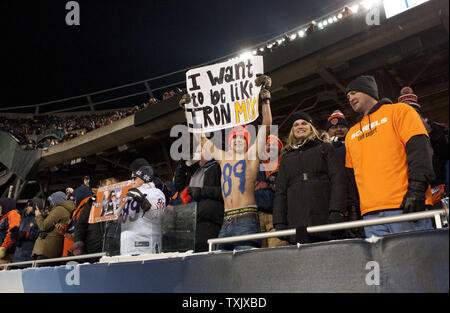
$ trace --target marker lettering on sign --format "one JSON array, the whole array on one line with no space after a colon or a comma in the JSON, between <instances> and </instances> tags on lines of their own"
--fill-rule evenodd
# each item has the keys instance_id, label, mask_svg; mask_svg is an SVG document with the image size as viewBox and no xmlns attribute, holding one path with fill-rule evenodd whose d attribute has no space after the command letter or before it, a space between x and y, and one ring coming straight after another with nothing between
<instances>
[{"instance_id":1,"label":"marker lettering on sign","mask_svg":"<svg viewBox=\"0 0 450 313\"><path fill-rule=\"evenodd\" d=\"M234 103L235 107L236 117L236 123L241 123L241 116L243 115L244 120L246 123L251 120L252 120L257 117L258 111L258 97L255 97L245 100L240 101L242 102L236 102Z\"/></svg>"},{"instance_id":2,"label":"marker lettering on sign","mask_svg":"<svg viewBox=\"0 0 450 313\"><path fill-rule=\"evenodd\" d=\"M263 73L263 59L259 55L248 59L235 60L191 70L186 74L187 89L191 99L190 103L186 104L185 110L188 128L192 132L212 132L234 126L237 124L250 123L258 117L258 98L259 88L255 86L254 79L258 73ZM194 119L198 121L198 126L194 127Z\"/></svg>"},{"instance_id":3,"label":"marker lettering on sign","mask_svg":"<svg viewBox=\"0 0 450 313\"><path fill-rule=\"evenodd\" d=\"M192 87L188 89L190 90L188 91L192 91L200 89L200 87L197 83L196 79L199 75L200 77L200 73L198 73L188 76L188 79L190 79L192 83Z\"/></svg>"},{"instance_id":4,"label":"marker lettering on sign","mask_svg":"<svg viewBox=\"0 0 450 313\"><path fill-rule=\"evenodd\" d=\"M208 77L212 86L219 84L223 84L223 82L229 83L240 79L251 78L253 77L253 73L251 69L253 65L250 59L248 59L246 64L242 61L232 66L221 67L219 70L219 75L215 77L211 70L207 71ZM247 72L247 77L246 75Z\"/></svg>"}]
</instances>

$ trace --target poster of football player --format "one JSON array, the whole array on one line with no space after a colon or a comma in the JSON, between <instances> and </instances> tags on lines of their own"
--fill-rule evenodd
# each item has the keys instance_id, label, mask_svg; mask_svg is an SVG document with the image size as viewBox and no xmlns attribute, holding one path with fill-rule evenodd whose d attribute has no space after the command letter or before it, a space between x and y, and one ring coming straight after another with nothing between
<instances>
[{"instance_id":1,"label":"poster of football player","mask_svg":"<svg viewBox=\"0 0 450 313\"><path fill-rule=\"evenodd\" d=\"M95 223L113 220L115 220L119 217L113 213L122 205L125 203L128 197L126 195L129 189L132 188L133 180L129 180L123 182L101 187L97 190L96 199L91 210L89 219L89 223Z\"/></svg>"}]
</instances>

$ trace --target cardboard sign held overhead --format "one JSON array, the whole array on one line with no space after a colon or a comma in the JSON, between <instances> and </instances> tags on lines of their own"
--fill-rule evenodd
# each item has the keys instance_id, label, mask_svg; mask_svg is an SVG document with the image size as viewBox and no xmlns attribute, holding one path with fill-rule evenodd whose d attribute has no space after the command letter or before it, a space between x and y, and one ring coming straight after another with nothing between
<instances>
[{"instance_id":1,"label":"cardboard sign held overhead","mask_svg":"<svg viewBox=\"0 0 450 313\"><path fill-rule=\"evenodd\" d=\"M257 119L259 115L258 109L259 93L261 88L255 85L256 75L264 73L262 56L256 56L246 59L239 59L217 64L189 70L186 74L187 93L191 96L191 102L185 106L187 125L190 132L199 133L212 132L236 126L250 123Z\"/></svg>"}]
</instances>

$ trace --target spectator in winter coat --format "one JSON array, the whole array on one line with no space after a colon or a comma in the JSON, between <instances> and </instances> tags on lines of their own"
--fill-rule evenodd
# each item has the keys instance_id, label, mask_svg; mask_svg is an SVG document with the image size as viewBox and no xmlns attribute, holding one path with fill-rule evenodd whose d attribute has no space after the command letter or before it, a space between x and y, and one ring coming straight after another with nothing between
<instances>
[{"instance_id":1,"label":"spectator in winter coat","mask_svg":"<svg viewBox=\"0 0 450 313\"><path fill-rule=\"evenodd\" d=\"M213 238L217 238L223 221L224 207L221 191L221 172L219 164L214 160L207 157L205 153L201 153L201 160L197 163L191 166L194 170L188 177L186 174L189 170L188 166L184 160L181 161L179 166L176 171L175 185L182 189L186 185L189 193L193 200L197 202L196 230L195 241L195 247L194 252L199 252L208 251L208 245L207 240Z\"/></svg>"},{"instance_id":2,"label":"spectator in winter coat","mask_svg":"<svg viewBox=\"0 0 450 313\"><path fill-rule=\"evenodd\" d=\"M11 198L2 198L0 201L0 260L1 263L8 263L12 260L16 244L14 239L11 236L11 230L20 226L20 215L16 209L16 201Z\"/></svg>"},{"instance_id":3,"label":"spectator in winter coat","mask_svg":"<svg viewBox=\"0 0 450 313\"><path fill-rule=\"evenodd\" d=\"M117 221L111 221L95 223L89 223L89 218L92 208L93 200L89 199L85 204L80 214L75 226L74 239L75 243L74 244L78 249L74 249L74 253L75 255L87 253L86 254L98 253L103 251L104 238L106 225L110 226L111 237L113 237ZM102 186L107 186L118 182L116 179L109 178L103 182ZM109 253L112 252L108 249L104 249ZM108 238L109 240L113 240L115 238Z\"/></svg>"},{"instance_id":4,"label":"spectator in winter coat","mask_svg":"<svg viewBox=\"0 0 450 313\"><path fill-rule=\"evenodd\" d=\"M261 161L260 168L255 185L255 198L258 208L258 212L260 224L261 232L270 232L275 231L273 224L273 206L275 195L276 179L277 179L283 144L279 138L273 135L269 135L266 144L266 152L268 156L272 156L265 161ZM289 243L274 237L272 238L262 239L262 248L281 246L287 245Z\"/></svg>"},{"instance_id":5,"label":"spectator in winter coat","mask_svg":"<svg viewBox=\"0 0 450 313\"><path fill-rule=\"evenodd\" d=\"M345 138L349 129L349 125L343 113L339 110L335 110L328 118L326 126L326 130L332 142L332 144L343 163L345 164L346 149L345 146ZM349 221L355 221L361 219L359 204L355 201L357 192L356 187L352 184L350 179L348 179L348 198L347 209L345 215ZM353 229L348 229L346 232L349 238L364 238L365 236L363 228L357 228ZM350 172L346 171L348 175L352 175Z\"/></svg>"},{"instance_id":6,"label":"spectator in winter coat","mask_svg":"<svg viewBox=\"0 0 450 313\"><path fill-rule=\"evenodd\" d=\"M67 256L83 254L85 251L84 242L76 239L75 236L75 231L79 221L80 216L83 210L89 211L93 201L91 200L92 192L90 188L84 184L82 184L72 192L72 196L75 203L75 210L71 214L70 220L64 233L64 241L63 256Z\"/></svg>"},{"instance_id":7,"label":"spectator in winter coat","mask_svg":"<svg viewBox=\"0 0 450 313\"><path fill-rule=\"evenodd\" d=\"M50 210L49 214L44 219L39 208L35 210L36 221L40 231L39 236L35 243L32 253L32 257L37 260L51 258L61 257L63 249L64 236L60 234L54 224L68 224L71 214L75 208L75 203L71 200L65 200L66 194L60 191L52 194L48 199Z\"/></svg>"},{"instance_id":8,"label":"spectator in winter coat","mask_svg":"<svg viewBox=\"0 0 450 313\"><path fill-rule=\"evenodd\" d=\"M39 233L39 228L36 221L34 212L36 208L41 211L43 210L43 200L36 197L28 201L26 207L22 210L21 221L20 226L15 230L14 236L16 239L16 248L13 260L14 264L16 262L32 261L32 252L35 242L38 237Z\"/></svg>"},{"instance_id":9,"label":"spectator in winter coat","mask_svg":"<svg viewBox=\"0 0 450 313\"><path fill-rule=\"evenodd\" d=\"M326 126L326 130L337 152L345 163L345 137L349 129L349 126L343 113L339 110L335 110L328 118Z\"/></svg>"},{"instance_id":10,"label":"spectator in winter coat","mask_svg":"<svg viewBox=\"0 0 450 313\"><path fill-rule=\"evenodd\" d=\"M414 94L412 88L408 87L402 88L400 97L398 98L398 102L403 102L413 107L420 116L430 138L431 145L433 149L433 168L435 175L435 179L431 182L432 204L439 206L441 205L440 201L443 196L448 195L448 188L449 182L448 175L449 153L449 128L443 124L430 120L424 116L421 105L418 102L418 96Z\"/></svg>"},{"instance_id":11,"label":"spectator in winter coat","mask_svg":"<svg viewBox=\"0 0 450 313\"><path fill-rule=\"evenodd\" d=\"M344 166L325 132L320 132L314 127L311 117L306 113L301 112L294 115L291 119L291 129L280 165L277 179L273 215L273 224L277 230L281 230L293 228L297 229L296 237L292 236L288 237L289 242L294 244L298 242L303 243L322 241L335 238L333 233L306 234L306 227L344 221L344 214L347 203L347 178Z\"/></svg>"}]
</instances>

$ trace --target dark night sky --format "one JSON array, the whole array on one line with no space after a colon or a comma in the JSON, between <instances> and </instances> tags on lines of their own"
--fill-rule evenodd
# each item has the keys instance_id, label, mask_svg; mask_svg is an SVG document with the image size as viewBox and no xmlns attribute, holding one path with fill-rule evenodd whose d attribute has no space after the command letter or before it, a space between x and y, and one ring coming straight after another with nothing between
<instances>
[{"instance_id":1,"label":"dark night sky","mask_svg":"<svg viewBox=\"0 0 450 313\"><path fill-rule=\"evenodd\" d=\"M8 78L0 105L4 107L8 106L32 104L78 95L137 81L189 67L239 51L283 33L343 6L350 1L341 0L316 0L312 1L288 0L269 1L265 0L204 0L124 1L80 0L80 26L67 26L64 18L69 11L65 9L66 1L35 1L9 0L2 2L2 11L6 13L6 72L2 73Z\"/></svg>"}]
</instances>

